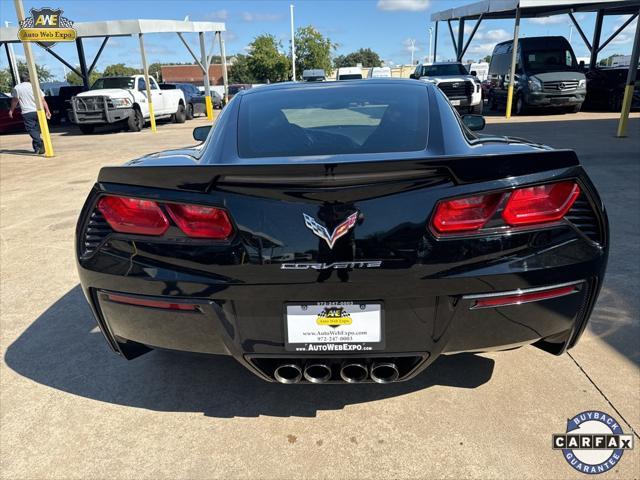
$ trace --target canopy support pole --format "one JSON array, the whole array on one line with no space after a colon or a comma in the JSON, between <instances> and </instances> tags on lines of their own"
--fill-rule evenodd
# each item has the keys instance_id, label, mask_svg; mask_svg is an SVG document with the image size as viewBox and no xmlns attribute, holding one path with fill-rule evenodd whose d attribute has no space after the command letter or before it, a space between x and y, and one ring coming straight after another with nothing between
<instances>
[{"instance_id":1,"label":"canopy support pole","mask_svg":"<svg viewBox=\"0 0 640 480\"><path fill-rule=\"evenodd\" d=\"M589 69L594 70L597 64L597 59L600 45L600 41L604 14L604 10L598 10L597 12L592 44L591 52L590 56Z\"/></svg>"},{"instance_id":2,"label":"canopy support pole","mask_svg":"<svg viewBox=\"0 0 640 480\"><path fill-rule=\"evenodd\" d=\"M148 104L151 127L151 131L154 133L157 133L156 124L151 92L147 61L144 46L143 35L141 32L139 35L140 50L144 75L145 79L147 100Z\"/></svg>"},{"instance_id":3,"label":"canopy support pole","mask_svg":"<svg viewBox=\"0 0 640 480\"><path fill-rule=\"evenodd\" d=\"M459 61L461 61L469 46L480 25L483 18L483 14L481 14L478 19L470 35L461 52Z\"/></svg>"},{"instance_id":4,"label":"canopy support pole","mask_svg":"<svg viewBox=\"0 0 640 480\"><path fill-rule=\"evenodd\" d=\"M203 83L204 81L205 96L206 114L208 120L213 120L213 108L212 104L210 87L209 66L207 59L205 41L205 36L204 32L198 32L199 38L201 57L200 62L202 66L203 70Z\"/></svg>"},{"instance_id":5,"label":"canopy support pole","mask_svg":"<svg viewBox=\"0 0 640 480\"><path fill-rule=\"evenodd\" d=\"M511 116L512 107L514 85L516 82L515 75L517 60L519 30L520 18L520 8L519 5L516 9L514 28L514 37L512 47L512 56L509 77L509 82L507 94L506 117L508 120Z\"/></svg>"},{"instance_id":6,"label":"canopy support pole","mask_svg":"<svg viewBox=\"0 0 640 480\"><path fill-rule=\"evenodd\" d=\"M626 131L632 100L637 73L639 56L640 56L640 22L637 22L629 69L626 83L625 92L622 104L622 108L617 133L617 137L626 137Z\"/></svg>"},{"instance_id":7,"label":"canopy support pole","mask_svg":"<svg viewBox=\"0 0 640 480\"><path fill-rule=\"evenodd\" d=\"M464 32L465 18L460 18L458 22L458 36L457 45L456 58L459 63L462 59L462 53L464 37Z\"/></svg>"},{"instance_id":8,"label":"canopy support pole","mask_svg":"<svg viewBox=\"0 0 640 480\"><path fill-rule=\"evenodd\" d=\"M447 20L447 22L453 46L456 53L457 55L457 51L458 49L454 33L453 34L453 29L451 25L451 21L449 20Z\"/></svg>"},{"instance_id":9,"label":"canopy support pole","mask_svg":"<svg viewBox=\"0 0 640 480\"><path fill-rule=\"evenodd\" d=\"M436 21L435 23L434 42L433 57L430 61L435 63L437 58L437 54L438 36L438 29L439 21Z\"/></svg>"},{"instance_id":10,"label":"canopy support pole","mask_svg":"<svg viewBox=\"0 0 640 480\"><path fill-rule=\"evenodd\" d=\"M221 31L217 32L218 33L220 44L222 66L223 74L224 96L224 104L228 103L228 75L226 58L225 47L225 42Z\"/></svg>"}]
</instances>

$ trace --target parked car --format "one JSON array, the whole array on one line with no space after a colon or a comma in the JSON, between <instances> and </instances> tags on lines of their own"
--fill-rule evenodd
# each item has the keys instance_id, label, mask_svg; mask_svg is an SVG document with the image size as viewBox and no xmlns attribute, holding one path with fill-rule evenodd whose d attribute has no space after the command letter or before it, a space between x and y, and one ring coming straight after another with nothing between
<instances>
[{"instance_id":1,"label":"parked car","mask_svg":"<svg viewBox=\"0 0 640 480\"><path fill-rule=\"evenodd\" d=\"M194 128L194 139L203 142L199 147L156 153L122 165L103 167L80 213L76 229L75 253L82 289L105 339L112 350L128 360L158 349L231 356L254 374L267 381L285 383L387 383L410 379L446 353L503 350L530 345L557 356L576 345L585 329L601 287L608 257L609 231L603 203L575 153L520 139L476 134L485 125L482 115L458 115L434 84L402 79L372 79L336 82L286 82L241 92L214 124ZM238 370L228 369L228 379Z\"/></svg>"},{"instance_id":2,"label":"parked car","mask_svg":"<svg viewBox=\"0 0 640 480\"><path fill-rule=\"evenodd\" d=\"M185 97L186 107L186 119L189 120L193 119L197 115L206 114L206 104L205 100L206 96L197 86L187 83L161 83L159 85L162 90L173 90L178 89L182 91ZM222 99L214 90L210 90L212 101L212 105L214 109L222 108Z\"/></svg>"},{"instance_id":3,"label":"parked car","mask_svg":"<svg viewBox=\"0 0 640 480\"><path fill-rule=\"evenodd\" d=\"M523 114L531 107L554 107L576 112L580 110L586 95L586 77L577 62L572 47L563 36L549 36L547 37L527 37L519 39L513 98L514 110L516 114ZM489 77L491 84L489 96L489 106L493 111L506 104L508 86L510 81L509 74L512 60L513 40L496 44L493 52L489 69Z\"/></svg>"},{"instance_id":4,"label":"parked car","mask_svg":"<svg viewBox=\"0 0 640 480\"><path fill-rule=\"evenodd\" d=\"M76 95L86 90L84 86L67 85L65 86L61 86L57 89L57 93L58 94L46 97L47 102L51 113L50 123L55 124L60 123L64 120L69 120L69 110L71 107L71 98Z\"/></svg>"},{"instance_id":5,"label":"parked car","mask_svg":"<svg viewBox=\"0 0 640 480\"><path fill-rule=\"evenodd\" d=\"M419 63L416 67L415 71L410 76L411 78L426 81L435 84L447 97L452 105L462 110L463 109L475 114L481 114L483 109L483 103L480 82L473 73L471 74L467 71L463 64L459 62L438 62L434 63Z\"/></svg>"},{"instance_id":6,"label":"parked car","mask_svg":"<svg viewBox=\"0 0 640 480\"><path fill-rule=\"evenodd\" d=\"M326 80L326 75L324 69L308 69L303 71L302 75L303 81L310 82L317 82Z\"/></svg>"},{"instance_id":7,"label":"parked car","mask_svg":"<svg viewBox=\"0 0 640 480\"><path fill-rule=\"evenodd\" d=\"M72 97L71 121L78 125L83 134L92 133L96 125L121 124L125 126L131 131L141 131L150 116L147 97L145 77L141 74L132 76L104 77L96 80L90 90ZM162 91L153 77L149 77L155 118L170 118L177 123L184 123L186 119L186 107L184 95L180 89Z\"/></svg>"},{"instance_id":8,"label":"parked car","mask_svg":"<svg viewBox=\"0 0 640 480\"><path fill-rule=\"evenodd\" d=\"M390 67L372 67L371 69L370 67L368 74L368 78L389 78L392 76Z\"/></svg>"},{"instance_id":9,"label":"parked car","mask_svg":"<svg viewBox=\"0 0 640 480\"><path fill-rule=\"evenodd\" d=\"M232 84L228 86L228 100L230 100L238 93L242 91L251 89L253 85L249 84Z\"/></svg>"},{"instance_id":10,"label":"parked car","mask_svg":"<svg viewBox=\"0 0 640 480\"><path fill-rule=\"evenodd\" d=\"M362 79L362 71L361 67L342 67L338 68L336 75L336 80L353 80Z\"/></svg>"},{"instance_id":11,"label":"parked car","mask_svg":"<svg viewBox=\"0 0 640 480\"><path fill-rule=\"evenodd\" d=\"M7 133L20 131L24 131L24 126L20 108L18 105L13 113L13 118L9 117L9 113L11 102L11 96L1 93L0 94L0 133Z\"/></svg>"},{"instance_id":12,"label":"parked car","mask_svg":"<svg viewBox=\"0 0 640 480\"><path fill-rule=\"evenodd\" d=\"M615 112L620 112L622 105L629 68L627 67L617 67L613 68L598 68L590 70L586 72L587 86L587 92L584 106L592 109L603 108ZM640 108L640 70L639 68L636 78L631 107L635 109Z\"/></svg>"}]
</instances>

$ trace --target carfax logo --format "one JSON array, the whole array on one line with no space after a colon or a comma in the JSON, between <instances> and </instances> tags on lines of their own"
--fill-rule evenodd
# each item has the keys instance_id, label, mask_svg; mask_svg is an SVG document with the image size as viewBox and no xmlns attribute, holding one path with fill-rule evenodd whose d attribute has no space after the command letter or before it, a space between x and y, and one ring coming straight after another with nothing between
<instances>
[{"instance_id":1,"label":"carfax logo","mask_svg":"<svg viewBox=\"0 0 640 480\"><path fill-rule=\"evenodd\" d=\"M604 473L612 469L620 460L624 451L633 448L633 434L625 435L617 421L607 414L597 411L585 411L567 420L567 429L565 434L554 434L552 438L553 444L553 449L561 450L566 461L575 469L583 473L590 474Z\"/></svg>"},{"instance_id":2,"label":"carfax logo","mask_svg":"<svg viewBox=\"0 0 640 480\"><path fill-rule=\"evenodd\" d=\"M54 45L58 42L71 41L75 40L77 35L76 31L73 27L73 21L62 16L63 11L60 9L54 9L45 7L38 9L34 8L30 10L31 16L26 18L20 22L20 27L18 33L18 38L24 42L37 42L46 47L50 47Z\"/></svg>"}]
</instances>

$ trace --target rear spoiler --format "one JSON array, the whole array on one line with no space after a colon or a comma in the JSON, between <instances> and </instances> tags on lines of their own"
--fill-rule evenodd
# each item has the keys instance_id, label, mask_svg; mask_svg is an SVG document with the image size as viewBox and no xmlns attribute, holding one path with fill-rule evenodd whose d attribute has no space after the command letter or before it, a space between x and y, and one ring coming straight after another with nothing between
<instances>
[{"instance_id":1,"label":"rear spoiler","mask_svg":"<svg viewBox=\"0 0 640 480\"><path fill-rule=\"evenodd\" d=\"M324 188L393 183L408 181L446 179L459 184L489 181L559 169L574 167L580 164L573 150L550 150L505 155L446 157L432 157L427 159L393 160L361 162L316 163L244 164L210 165L197 164L188 166L171 164L171 157L164 158L169 165L159 167L156 163L151 166L132 165L102 168L97 182L171 189L205 193L218 186L285 187Z\"/></svg>"}]
</instances>

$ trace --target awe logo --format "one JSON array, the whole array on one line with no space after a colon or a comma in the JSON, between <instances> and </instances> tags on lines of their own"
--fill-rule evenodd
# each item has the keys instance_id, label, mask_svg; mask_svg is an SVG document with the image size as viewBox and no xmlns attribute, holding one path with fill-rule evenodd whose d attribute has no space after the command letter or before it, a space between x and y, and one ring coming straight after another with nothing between
<instances>
[{"instance_id":1,"label":"awe logo","mask_svg":"<svg viewBox=\"0 0 640 480\"><path fill-rule=\"evenodd\" d=\"M332 249L337 240L346 234L356 223L358 216L358 212L354 212L342 223L335 227L332 234L330 235L326 227L321 225L311 216L303 213L305 224L315 235L326 241L330 249Z\"/></svg>"}]
</instances>

